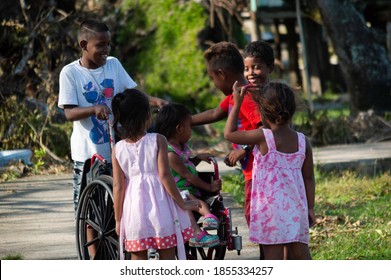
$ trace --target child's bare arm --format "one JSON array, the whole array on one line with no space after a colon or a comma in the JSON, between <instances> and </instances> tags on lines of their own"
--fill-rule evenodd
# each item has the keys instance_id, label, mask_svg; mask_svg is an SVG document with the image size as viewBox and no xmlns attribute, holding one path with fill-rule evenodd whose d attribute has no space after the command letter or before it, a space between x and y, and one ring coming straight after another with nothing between
<instances>
[{"instance_id":1,"label":"child's bare arm","mask_svg":"<svg viewBox=\"0 0 391 280\"><path fill-rule=\"evenodd\" d=\"M158 149L158 154L157 158L158 164L158 173L161 181L163 185L166 190L174 200L182 209L187 210L192 210L197 211L199 206L198 201L184 201L180 194L170 170L168 158L168 154L167 141L165 137L159 134L157 135Z\"/></svg>"},{"instance_id":2,"label":"child's bare arm","mask_svg":"<svg viewBox=\"0 0 391 280\"><path fill-rule=\"evenodd\" d=\"M150 96L150 102L151 106L156 106L160 108L168 104L169 102L166 100L156 97Z\"/></svg>"},{"instance_id":3,"label":"child's bare arm","mask_svg":"<svg viewBox=\"0 0 391 280\"><path fill-rule=\"evenodd\" d=\"M303 164L302 171L306 192L307 201L309 213L309 220L310 226L313 226L315 222L314 208L315 198L315 180L314 175L313 156L312 147L307 137L306 139L306 158Z\"/></svg>"},{"instance_id":4,"label":"child's bare arm","mask_svg":"<svg viewBox=\"0 0 391 280\"><path fill-rule=\"evenodd\" d=\"M223 111L219 106L217 107L200 113L192 116L192 125L200 125L212 123L216 122L220 120L221 120L227 116L227 112Z\"/></svg>"},{"instance_id":5,"label":"child's bare arm","mask_svg":"<svg viewBox=\"0 0 391 280\"><path fill-rule=\"evenodd\" d=\"M116 230L118 235L119 235L119 231L120 227L119 228L121 217L122 217L123 205L125 189L125 176L116 158L115 147L112 152L112 157L113 179L113 190L114 206L114 210L116 225Z\"/></svg>"},{"instance_id":6,"label":"child's bare arm","mask_svg":"<svg viewBox=\"0 0 391 280\"><path fill-rule=\"evenodd\" d=\"M109 108L107 106L98 104L100 105L96 105L87 107L79 107L75 105L64 105L64 112L67 119L67 120L71 121L75 121L87 118L95 115L98 119L102 120L106 120L111 112Z\"/></svg>"},{"instance_id":7,"label":"child's bare arm","mask_svg":"<svg viewBox=\"0 0 391 280\"><path fill-rule=\"evenodd\" d=\"M209 192L215 192L220 190L221 188L221 180L217 180L212 183L213 184L207 183L205 182L201 179L195 174L191 173L180 158L179 157L179 156L174 153L170 152L168 155L169 163L170 163L170 167L178 173L183 178L193 186L198 187L196 188L202 189Z\"/></svg>"},{"instance_id":8,"label":"child's bare arm","mask_svg":"<svg viewBox=\"0 0 391 280\"><path fill-rule=\"evenodd\" d=\"M238 144L251 145L255 145L260 143L263 138L262 130L239 131L238 130L238 121L240 109L242 102L243 102L244 94L246 94L246 87L237 88L237 83L236 81L233 87L234 103L233 107L229 115L224 132L224 137L231 142Z\"/></svg>"}]
</instances>

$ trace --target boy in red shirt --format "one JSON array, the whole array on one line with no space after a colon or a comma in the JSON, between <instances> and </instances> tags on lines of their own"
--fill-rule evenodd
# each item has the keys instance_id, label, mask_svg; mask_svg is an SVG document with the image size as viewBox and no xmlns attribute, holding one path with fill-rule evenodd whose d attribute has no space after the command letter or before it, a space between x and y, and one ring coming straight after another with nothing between
<instances>
[{"instance_id":1,"label":"boy in red shirt","mask_svg":"<svg viewBox=\"0 0 391 280\"><path fill-rule=\"evenodd\" d=\"M272 47L266 41L254 41L245 46L243 57L234 43L226 42L216 43L206 50L204 54L208 74L213 81L216 88L222 91L226 97L221 102L218 107L200 113L192 116L192 125L199 125L213 123L227 117L233 106L232 86L238 80L238 86L244 85L250 83L256 87L264 84L268 82L269 76L274 70L274 53ZM240 161L245 181L244 202L245 215L247 223L249 226L250 214L250 206L253 160L252 147L240 145L232 143L234 149L225 157L225 163L230 166L236 165L237 161ZM250 130L259 128L262 124L258 107L250 94L246 94L239 113L238 124L238 130ZM262 247L260 245L260 259L264 259Z\"/></svg>"},{"instance_id":2,"label":"boy in red shirt","mask_svg":"<svg viewBox=\"0 0 391 280\"><path fill-rule=\"evenodd\" d=\"M238 80L238 86L248 84L250 77L245 73L245 62L237 47L233 43L227 42L221 42L213 45L205 51L204 56L206 62L208 74L213 81L217 89L221 90L226 97L221 102L218 107L200 113L192 116L192 125L201 125L215 122L227 117L233 105L232 86ZM226 156L225 163L230 166L234 166L238 160L241 162L243 175L245 180L245 216L248 224L249 222L249 211L250 207L249 203L251 193L253 160L252 147L244 146L233 144L233 150ZM261 124L261 120L257 105L252 98L251 94L247 94L244 99L243 103L240 110L238 122L238 130L248 130L257 129ZM273 71L274 64L268 65L267 70L263 75L267 75ZM246 71L253 73L255 69L250 69Z\"/></svg>"}]
</instances>

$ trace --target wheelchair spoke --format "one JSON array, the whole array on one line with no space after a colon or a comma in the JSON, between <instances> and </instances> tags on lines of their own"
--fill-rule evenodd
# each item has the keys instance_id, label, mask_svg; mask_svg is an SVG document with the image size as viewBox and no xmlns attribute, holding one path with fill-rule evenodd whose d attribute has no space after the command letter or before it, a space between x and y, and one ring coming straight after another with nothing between
<instances>
[{"instance_id":1,"label":"wheelchair spoke","mask_svg":"<svg viewBox=\"0 0 391 280\"><path fill-rule=\"evenodd\" d=\"M91 208L90 215L92 212L96 221L97 219L97 224L102 225L102 219L101 214L99 208L100 208L94 196L96 193L97 192L92 192L92 193L88 198L88 202L92 209Z\"/></svg>"},{"instance_id":2,"label":"wheelchair spoke","mask_svg":"<svg viewBox=\"0 0 391 280\"><path fill-rule=\"evenodd\" d=\"M85 219L86 227L87 225L91 226L91 228L98 232L99 232L101 228L100 227L99 225L92 220L88 218Z\"/></svg>"},{"instance_id":3,"label":"wheelchair spoke","mask_svg":"<svg viewBox=\"0 0 391 280\"><path fill-rule=\"evenodd\" d=\"M117 259L117 253L119 248L117 246L113 246L111 245L116 245L108 238L106 238L104 243L106 248L107 256L110 259Z\"/></svg>"},{"instance_id":4,"label":"wheelchair spoke","mask_svg":"<svg viewBox=\"0 0 391 280\"><path fill-rule=\"evenodd\" d=\"M97 190L97 198L98 206L100 209L100 220L102 227L105 223L106 213L107 208L106 207L106 190L103 188L101 188Z\"/></svg>"},{"instance_id":5,"label":"wheelchair spoke","mask_svg":"<svg viewBox=\"0 0 391 280\"><path fill-rule=\"evenodd\" d=\"M105 209L105 222L103 226L105 231L112 229L114 226L114 231L115 229L115 220L114 213L113 202L109 199L108 198L107 203Z\"/></svg>"},{"instance_id":6,"label":"wheelchair spoke","mask_svg":"<svg viewBox=\"0 0 391 280\"><path fill-rule=\"evenodd\" d=\"M203 260L207 260L207 257L203 248L197 248L197 252L198 251L200 255Z\"/></svg>"}]
</instances>

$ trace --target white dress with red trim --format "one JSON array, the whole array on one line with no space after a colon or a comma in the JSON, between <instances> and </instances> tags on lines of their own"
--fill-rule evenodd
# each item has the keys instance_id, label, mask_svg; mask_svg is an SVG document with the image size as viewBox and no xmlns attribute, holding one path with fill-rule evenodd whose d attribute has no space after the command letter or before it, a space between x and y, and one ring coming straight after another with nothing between
<instances>
[{"instance_id":1,"label":"white dress with red trim","mask_svg":"<svg viewBox=\"0 0 391 280\"><path fill-rule=\"evenodd\" d=\"M135 252L150 249L165 249L177 246L179 259L185 259L184 244L193 236L193 232L187 211L182 210L175 202L163 186L158 175L157 160L158 147L157 144L157 134L148 132L145 136L135 143L129 143L123 140L119 141L115 146L116 152L116 157L121 167L125 174L126 186L124 198L123 212L121 220L120 244L122 253L122 245L128 252Z\"/></svg>"}]
</instances>

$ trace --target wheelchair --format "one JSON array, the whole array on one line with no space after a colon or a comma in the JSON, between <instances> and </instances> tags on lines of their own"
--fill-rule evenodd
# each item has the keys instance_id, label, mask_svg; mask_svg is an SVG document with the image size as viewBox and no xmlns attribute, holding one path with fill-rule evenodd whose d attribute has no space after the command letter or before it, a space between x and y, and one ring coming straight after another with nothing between
<instances>
[{"instance_id":1,"label":"wheelchair","mask_svg":"<svg viewBox=\"0 0 391 280\"><path fill-rule=\"evenodd\" d=\"M104 158L97 154L85 162L84 166L78 206L76 217L76 247L79 259L84 260L115 260L119 259L120 242L115 230L115 223L113 203L114 203L112 190L113 182L111 171L111 167ZM210 205L211 213L218 217L219 221L219 225L217 232L221 242L217 245L209 248L191 247L186 244L187 259L192 260L202 259L203 260L223 260L227 250L237 250L239 256L242 248L242 240L238 233L237 227L234 231L231 222L231 212L229 208L224 207L223 200L223 196L219 193L213 194L204 194L202 198ZM199 176L204 180L209 182L213 179L218 179L218 172L217 163L213 158L214 168L214 172L199 172ZM159 257L153 251L148 253L149 259L155 259ZM125 257L129 258L131 253L125 252Z\"/></svg>"},{"instance_id":2,"label":"wheelchair","mask_svg":"<svg viewBox=\"0 0 391 280\"><path fill-rule=\"evenodd\" d=\"M115 230L115 221L113 204L114 202L112 188L113 184L111 168L105 159L96 153L91 159L86 160L84 165L82 181L80 189L79 201L76 216L76 247L79 259L84 260L114 260L119 259L119 240Z\"/></svg>"},{"instance_id":3,"label":"wheelchair","mask_svg":"<svg viewBox=\"0 0 391 280\"><path fill-rule=\"evenodd\" d=\"M201 191L201 199L209 205L211 213L217 217L219 221L219 226L217 230L217 234L220 240L218 245L209 248L195 247L191 247L186 243L185 245L187 253L187 259L192 260L198 259L207 260L223 260L227 251L237 250L239 256L242 248L242 237L238 235L238 231L237 227L233 230L231 215L231 209L224 206L222 194L220 192L212 193ZM198 172L198 176L204 181L210 183L214 180L219 179L219 174L217 161L213 158L210 158L214 167L214 171L210 172ZM199 214L194 212L196 220L200 218ZM202 223L199 223L200 228L202 228Z\"/></svg>"}]
</instances>

